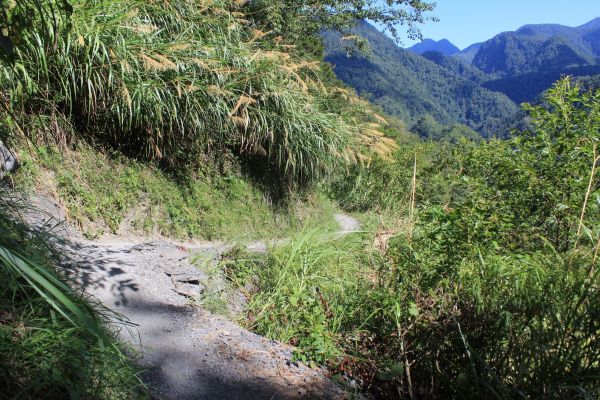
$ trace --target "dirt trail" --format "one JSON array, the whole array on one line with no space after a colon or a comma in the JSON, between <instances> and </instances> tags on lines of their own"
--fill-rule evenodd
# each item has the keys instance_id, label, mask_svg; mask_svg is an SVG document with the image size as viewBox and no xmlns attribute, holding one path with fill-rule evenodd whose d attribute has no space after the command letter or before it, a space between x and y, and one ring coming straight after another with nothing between
<instances>
[{"instance_id":1,"label":"dirt trail","mask_svg":"<svg viewBox=\"0 0 600 400\"><path fill-rule=\"evenodd\" d=\"M116 239L112 241L88 241L70 233L63 249L67 257L66 268L74 279L91 295L97 298L102 304L127 318L134 326L120 327L120 336L135 349L137 362L145 371L142 376L155 399L340 399L348 397L344 391L327 378L324 371L291 362L293 348L251 333L224 317L210 314L191 300L202 296L205 286L210 284L207 274L190 263L190 257L198 254L216 260L230 246L222 243L207 243L199 245L183 245L162 240L136 243ZM342 233L359 230L359 223L347 215L336 215ZM255 242L249 250L262 251L266 247L264 243Z\"/></svg>"}]
</instances>

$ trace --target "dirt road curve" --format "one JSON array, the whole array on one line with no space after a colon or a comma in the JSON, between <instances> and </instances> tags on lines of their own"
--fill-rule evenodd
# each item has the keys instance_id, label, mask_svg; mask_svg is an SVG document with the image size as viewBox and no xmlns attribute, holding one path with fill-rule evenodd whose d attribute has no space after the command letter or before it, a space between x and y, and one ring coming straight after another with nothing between
<instances>
[{"instance_id":1,"label":"dirt road curve","mask_svg":"<svg viewBox=\"0 0 600 400\"><path fill-rule=\"evenodd\" d=\"M292 348L249 332L224 317L211 314L194 304L191 299L201 296L206 285L210 284L205 273L189 263L190 255L199 254L216 260L228 246L221 243L207 243L203 245L183 245L160 240L138 243L116 240L110 241L88 241L70 234L63 250L68 259L64 264L70 273L88 294L95 296L103 305L123 315L136 326L120 328L120 334L138 353L136 360L145 370L143 378L155 399L338 399L347 398L347 394L327 378L324 371L292 363ZM347 215L337 215L343 233L359 229L359 223Z\"/></svg>"}]
</instances>

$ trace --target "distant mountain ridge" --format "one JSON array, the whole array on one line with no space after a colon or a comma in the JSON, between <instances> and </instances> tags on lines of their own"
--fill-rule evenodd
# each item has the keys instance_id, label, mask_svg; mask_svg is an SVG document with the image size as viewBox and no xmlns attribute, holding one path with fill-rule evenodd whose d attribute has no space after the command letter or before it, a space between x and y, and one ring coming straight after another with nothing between
<instances>
[{"instance_id":1,"label":"distant mountain ridge","mask_svg":"<svg viewBox=\"0 0 600 400\"><path fill-rule=\"evenodd\" d=\"M481 44L472 61L473 65L484 72L502 77L541 72L545 72L568 68L595 65L600 62L600 17L578 27L571 27L555 24L526 25L513 32L504 32Z\"/></svg>"},{"instance_id":2,"label":"distant mountain ridge","mask_svg":"<svg viewBox=\"0 0 600 400\"><path fill-rule=\"evenodd\" d=\"M484 42L474 44L461 51L440 50L440 43L428 39L409 49L402 49L386 36L364 21L360 21L350 33L364 37L368 41L372 54L348 58L339 37L330 32L324 35L327 61L332 63L337 77L384 108L386 112L399 117L412 125L427 115L444 124L458 123L467 125L484 136L504 136L518 109L516 104L533 101L563 75L572 75L580 81L594 84L600 81L600 18L596 18L576 28L555 24L526 25L513 32L503 32Z\"/></svg>"},{"instance_id":3,"label":"distant mountain ridge","mask_svg":"<svg viewBox=\"0 0 600 400\"><path fill-rule=\"evenodd\" d=\"M363 37L368 41L371 51L370 55L358 55L349 58L341 34L329 31L323 35L326 52L325 60L332 64L337 77L392 115L399 117L409 124L413 124L423 115L430 115L443 124L461 123L485 136L492 135L505 119L513 116L518 107L505 96L486 89L480 85L484 78L484 74L467 64L437 52L427 52L422 56L397 46L395 42L366 22L362 21L347 33Z\"/></svg>"},{"instance_id":4,"label":"distant mountain ridge","mask_svg":"<svg viewBox=\"0 0 600 400\"><path fill-rule=\"evenodd\" d=\"M453 56L467 62L471 61L472 65L484 73L490 75L489 80L482 85L491 90L502 92L518 103L531 101L563 75L582 76L593 76L600 73L600 17L578 27L570 27L557 24L528 24L512 32L502 32L489 40L476 45L477 51L470 54L462 52Z\"/></svg>"},{"instance_id":5,"label":"distant mountain ridge","mask_svg":"<svg viewBox=\"0 0 600 400\"><path fill-rule=\"evenodd\" d=\"M438 52L444 55L449 56L460 52L460 49L446 39L444 39L437 41L430 39L424 39L423 41L407 49L417 54L421 54L432 51Z\"/></svg>"}]
</instances>

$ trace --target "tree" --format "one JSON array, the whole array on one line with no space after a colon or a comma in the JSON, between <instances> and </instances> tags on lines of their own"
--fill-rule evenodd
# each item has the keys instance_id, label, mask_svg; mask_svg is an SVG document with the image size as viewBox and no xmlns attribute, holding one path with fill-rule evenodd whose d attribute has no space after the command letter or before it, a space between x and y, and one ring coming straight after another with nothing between
<instances>
[{"instance_id":1,"label":"tree","mask_svg":"<svg viewBox=\"0 0 600 400\"><path fill-rule=\"evenodd\" d=\"M426 114L418 120L412 128L412 132L416 134L420 137L427 140L428 139L436 140L442 136L443 127L434 117L429 114Z\"/></svg>"},{"instance_id":2,"label":"tree","mask_svg":"<svg viewBox=\"0 0 600 400\"><path fill-rule=\"evenodd\" d=\"M435 18L426 15L434 8L435 4L424 0L389 0L378 2L370 0L250 0L246 5L255 17L255 21L275 34L285 37L292 41L314 36L324 29L332 29L341 31L350 27L358 20L369 20L383 25L395 39L399 41L397 26L401 25L406 26L406 30L410 38L422 38L418 25Z\"/></svg>"}]
</instances>

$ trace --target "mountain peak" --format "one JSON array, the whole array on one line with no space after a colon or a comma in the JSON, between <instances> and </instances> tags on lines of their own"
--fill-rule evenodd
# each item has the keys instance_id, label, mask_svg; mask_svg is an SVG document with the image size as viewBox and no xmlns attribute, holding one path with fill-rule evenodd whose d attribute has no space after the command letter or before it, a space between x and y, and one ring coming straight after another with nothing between
<instances>
[{"instance_id":1,"label":"mountain peak","mask_svg":"<svg viewBox=\"0 0 600 400\"><path fill-rule=\"evenodd\" d=\"M407 49L418 54L422 54L426 52L430 52L432 51L439 52L447 56L455 54L461 51L456 46L446 39L442 39L438 41L431 39L425 39L421 42Z\"/></svg>"},{"instance_id":2,"label":"mountain peak","mask_svg":"<svg viewBox=\"0 0 600 400\"><path fill-rule=\"evenodd\" d=\"M595 30L600 29L600 17L598 17L582 25L577 27L577 29L584 31Z\"/></svg>"}]
</instances>

